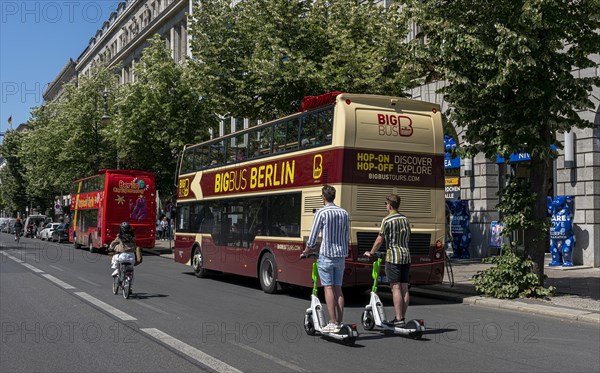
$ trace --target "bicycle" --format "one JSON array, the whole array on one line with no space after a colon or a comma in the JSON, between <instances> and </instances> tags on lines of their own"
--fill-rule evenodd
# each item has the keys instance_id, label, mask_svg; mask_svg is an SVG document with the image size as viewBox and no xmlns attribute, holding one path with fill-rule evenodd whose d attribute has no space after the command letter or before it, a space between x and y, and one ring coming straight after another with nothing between
<instances>
[{"instance_id":1,"label":"bicycle","mask_svg":"<svg viewBox=\"0 0 600 373\"><path fill-rule=\"evenodd\" d=\"M132 286L134 267L133 263L127 262L120 262L119 265L119 270L117 275L113 277L113 294L117 295L120 287L122 290L123 298L128 299L132 293Z\"/></svg>"}]
</instances>

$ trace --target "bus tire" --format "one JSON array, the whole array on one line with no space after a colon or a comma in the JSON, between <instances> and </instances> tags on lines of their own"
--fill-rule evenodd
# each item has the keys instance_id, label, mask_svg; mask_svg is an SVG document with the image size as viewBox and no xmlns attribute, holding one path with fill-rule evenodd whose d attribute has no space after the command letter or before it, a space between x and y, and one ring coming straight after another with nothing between
<instances>
[{"instance_id":1,"label":"bus tire","mask_svg":"<svg viewBox=\"0 0 600 373\"><path fill-rule=\"evenodd\" d=\"M276 293L278 289L277 284L277 266L273 254L268 252L263 255L260 263L259 272L259 276L260 284L262 289L265 293L272 294Z\"/></svg>"},{"instance_id":2,"label":"bus tire","mask_svg":"<svg viewBox=\"0 0 600 373\"><path fill-rule=\"evenodd\" d=\"M191 264L194 271L194 274L199 278L203 278L207 277L208 273L208 271L204 268L203 263L203 258L201 248L198 246L196 246L193 252L193 254Z\"/></svg>"},{"instance_id":3,"label":"bus tire","mask_svg":"<svg viewBox=\"0 0 600 373\"><path fill-rule=\"evenodd\" d=\"M79 245L75 239L74 239L73 243L74 249L78 250L81 249L81 245Z\"/></svg>"},{"instance_id":4,"label":"bus tire","mask_svg":"<svg viewBox=\"0 0 600 373\"><path fill-rule=\"evenodd\" d=\"M93 247L93 243L92 236L89 236L89 249L90 253L96 253L97 251L97 249Z\"/></svg>"}]
</instances>

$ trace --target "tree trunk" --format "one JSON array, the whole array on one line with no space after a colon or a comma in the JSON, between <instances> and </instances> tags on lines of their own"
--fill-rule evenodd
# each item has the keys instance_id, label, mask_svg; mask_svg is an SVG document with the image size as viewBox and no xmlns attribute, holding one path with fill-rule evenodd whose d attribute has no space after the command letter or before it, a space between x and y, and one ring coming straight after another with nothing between
<instances>
[{"instance_id":1,"label":"tree trunk","mask_svg":"<svg viewBox=\"0 0 600 373\"><path fill-rule=\"evenodd\" d=\"M535 203L533 207L532 217L534 224L525 230L524 235L525 252L526 256L534 262L533 268L533 272L537 274L540 280L540 284L543 285L544 277L544 262L547 240L549 232L543 223L548 220L547 213L547 193L549 182L551 159L542 159L537 156L532 156L531 161L531 172L529 180L532 194L536 195Z\"/></svg>"}]
</instances>

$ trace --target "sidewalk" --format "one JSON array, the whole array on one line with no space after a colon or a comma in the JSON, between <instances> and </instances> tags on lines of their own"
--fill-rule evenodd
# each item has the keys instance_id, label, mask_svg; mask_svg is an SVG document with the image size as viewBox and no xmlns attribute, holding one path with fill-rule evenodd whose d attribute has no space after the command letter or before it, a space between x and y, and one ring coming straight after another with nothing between
<instances>
[{"instance_id":1,"label":"sidewalk","mask_svg":"<svg viewBox=\"0 0 600 373\"><path fill-rule=\"evenodd\" d=\"M416 295L487 307L507 309L534 314L556 317L563 319L600 324L600 268L577 266L569 268L547 266L550 260L549 254L547 254L544 272L547 276L544 286L553 286L557 288L556 295L549 300L525 299L503 300L478 296L475 291L471 278L476 272L492 267L488 264L482 264L480 259L471 259L465 260L451 259L454 278L454 284L452 288L447 274L444 275L444 283L439 285L419 286L412 286L410 292ZM162 240L156 242L155 249L144 249L146 252L173 260L173 241Z\"/></svg>"},{"instance_id":2,"label":"sidewalk","mask_svg":"<svg viewBox=\"0 0 600 373\"><path fill-rule=\"evenodd\" d=\"M547 277L544 286L556 286L556 295L549 300L527 299L501 300L477 295L471 280L473 275L492 266L488 264L482 264L480 259L471 259L465 260L451 259L454 276L454 286L452 287L446 273L444 277L444 283L440 285L422 286L411 286L411 294L426 296L474 305L515 310L529 313L600 324L600 268L577 266L568 268L546 266L550 261L549 253L547 254L544 271Z\"/></svg>"}]
</instances>

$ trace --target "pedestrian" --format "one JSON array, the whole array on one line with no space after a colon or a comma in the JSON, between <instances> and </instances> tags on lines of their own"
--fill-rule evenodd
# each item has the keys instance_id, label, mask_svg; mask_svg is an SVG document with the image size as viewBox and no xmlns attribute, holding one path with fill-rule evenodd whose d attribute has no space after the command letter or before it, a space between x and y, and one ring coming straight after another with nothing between
<instances>
[{"instance_id":1,"label":"pedestrian","mask_svg":"<svg viewBox=\"0 0 600 373\"><path fill-rule=\"evenodd\" d=\"M163 238L163 231L162 224L162 220L160 217L157 221L156 225L157 239L159 239L159 240Z\"/></svg>"},{"instance_id":2,"label":"pedestrian","mask_svg":"<svg viewBox=\"0 0 600 373\"><path fill-rule=\"evenodd\" d=\"M170 239L170 226L166 216L163 216L161 221L160 223L163 234L163 239L168 240L166 239Z\"/></svg>"},{"instance_id":3,"label":"pedestrian","mask_svg":"<svg viewBox=\"0 0 600 373\"><path fill-rule=\"evenodd\" d=\"M322 330L326 332L336 332L340 330L343 318L344 306L344 298L342 290L343 277L345 266L345 259L348 255L349 231L350 219L347 211L337 206L333 202L336 196L336 189L328 184L322 187L322 199L324 206L316 212L312 228L306 245L306 249L302 252L301 257L305 256L315 249L317 239L320 233L322 237L319 253L318 264L319 276L325 291L325 298L330 318L330 322Z\"/></svg>"},{"instance_id":4,"label":"pedestrian","mask_svg":"<svg viewBox=\"0 0 600 373\"><path fill-rule=\"evenodd\" d=\"M23 224L20 218L18 217L17 217L13 227L14 228L15 236L15 241L19 241L23 228Z\"/></svg>"},{"instance_id":5,"label":"pedestrian","mask_svg":"<svg viewBox=\"0 0 600 373\"><path fill-rule=\"evenodd\" d=\"M395 326L403 327L405 324L405 316L409 302L408 284L410 265L410 254L408 244L411 232L410 225L407 217L400 213L399 210L401 199L399 195L390 194L386 199L386 207L388 214L382 221L379 234L370 251L367 251L363 254L368 257L376 253L384 240L387 244L385 270L386 276L391 286L395 313L395 318L390 322Z\"/></svg>"}]
</instances>

